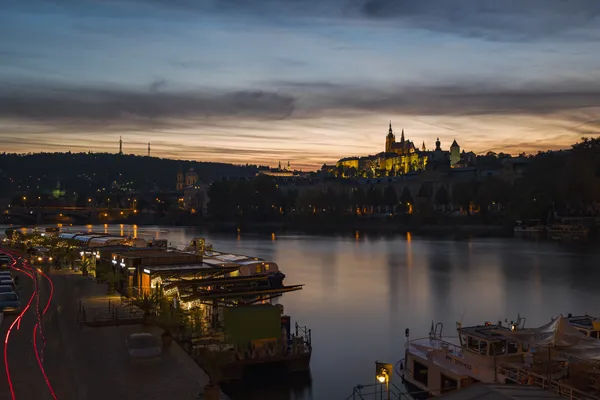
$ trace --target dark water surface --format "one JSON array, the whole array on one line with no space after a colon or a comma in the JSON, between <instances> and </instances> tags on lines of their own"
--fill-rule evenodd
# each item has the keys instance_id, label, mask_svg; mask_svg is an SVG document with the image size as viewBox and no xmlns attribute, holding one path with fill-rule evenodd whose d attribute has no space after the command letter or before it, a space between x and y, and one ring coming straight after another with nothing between
<instances>
[{"instance_id":1,"label":"dark water surface","mask_svg":"<svg viewBox=\"0 0 600 400\"><path fill-rule=\"evenodd\" d=\"M406 235L390 237L371 235L356 237L284 235L278 237L243 235L238 237L203 233L192 228L178 227L112 227L94 226L93 230L137 235L146 238L166 238L174 245L185 245L192 237L203 236L218 250L258 256L276 262L286 275L285 284L306 284L302 291L286 294L279 301L293 320L312 328L313 350L310 376L295 377L287 380L273 377L268 387L263 384L245 385L243 392L234 395L234 399L346 399L355 385L374 383L374 364L376 360L392 363L403 357L404 329L411 328L411 337L427 336L432 320L444 323L444 334L455 336L455 322L462 319L464 324L476 324L499 319L516 319L517 314L527 317L526 327L541 325L560 313L588 313L600 316L600 293L597 289L600 278L600 251L594 242L564 243L538 240L506 239L437 240ZM70 228L76 230L93 229L88 227Z\"/></svg>"}]
</instances>

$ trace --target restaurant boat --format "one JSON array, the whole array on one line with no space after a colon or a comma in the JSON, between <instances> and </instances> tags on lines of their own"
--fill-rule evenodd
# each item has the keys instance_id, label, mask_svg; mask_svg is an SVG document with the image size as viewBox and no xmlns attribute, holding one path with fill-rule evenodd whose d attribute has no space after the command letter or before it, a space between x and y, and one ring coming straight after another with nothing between
<instances>
[{"instance_id":1,"label":"restaurant boat","mask_svg":"<svg viewBox=\"0 0 600 400\"><path fill-rule=\"evenodd\" d=\"M566 318L560 316L542 327L531 329L524 328L525 319L519 317L516 322L505 323L499 322L464 327L457 322L458 338L442 337L443 324L432 325L428 338L410 339L408 329L406 335L405 357L396 364L396 373L401 376L403 383L415 398L429 398L467 387L475 383L528 384L548 388L571 399L600 399L600 342L597 338L600 325L591 316L575 317L570 315Z\"/></svg>"}]
</instances>

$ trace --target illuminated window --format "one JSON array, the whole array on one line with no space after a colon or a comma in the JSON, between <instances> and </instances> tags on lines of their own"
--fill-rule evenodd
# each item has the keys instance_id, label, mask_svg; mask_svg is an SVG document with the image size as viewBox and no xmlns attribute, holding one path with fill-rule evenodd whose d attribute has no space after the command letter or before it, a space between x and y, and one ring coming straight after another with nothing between
<instances>
[{"instance_id":1,"label":"illuminated window","mask_svg":"<svg viewBox=\"0 0 600 400\"><path fill-rule=\"evenodd\" d=\"M259 273L261 273L261 267L262 266L258 265L256 267L256 271L257 275Z\"/></svg>"}]
</instances>

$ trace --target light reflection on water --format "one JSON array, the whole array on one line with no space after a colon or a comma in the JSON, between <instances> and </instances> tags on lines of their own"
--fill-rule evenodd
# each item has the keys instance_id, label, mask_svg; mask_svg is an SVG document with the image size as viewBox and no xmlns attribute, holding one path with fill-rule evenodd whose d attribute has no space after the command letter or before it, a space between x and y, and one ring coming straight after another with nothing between
<instances>
[{"instance_id":1,"label":"light reflection on water","mask_svg":"<svg viewBox=\"0 0 600 400\"><path fill-rule=\"evenodd\" d=\"M410 327L412 337L426 336L432 321L445 323L445 335L455 335L455 322L461 320L466 324L506 318L515 319L518 313L528 318L527 326L541 325L560 313L588 313L600 316L599 295L595 284L600 278L599 253L591 243L562 243L508 239L437 240L406 235L389 237L359 233L345 236L309 236L277 234L275 241L271 234L262 235L236 234L229 235L207 234L185 227L135 227L124 225L122 233L146 238L165 238L173 245L183 246L196 236L204 236L217 250L258 256L276 262L286 275L286 284L306 284L302 291L287 294L279 301L294 321L312 328L313 348L310 378L271 381L272 385L246 385L241 398L286 399L322 399L347 398L355 385L374 383L374 360L394 363L403 356L404 329ZM105 228L111 233L120 234L121 227L117 225ZM94 226L93 231L104 231L104 226ZM88 231L86 227L70 229Z\"/></svg>"}]
</instances>

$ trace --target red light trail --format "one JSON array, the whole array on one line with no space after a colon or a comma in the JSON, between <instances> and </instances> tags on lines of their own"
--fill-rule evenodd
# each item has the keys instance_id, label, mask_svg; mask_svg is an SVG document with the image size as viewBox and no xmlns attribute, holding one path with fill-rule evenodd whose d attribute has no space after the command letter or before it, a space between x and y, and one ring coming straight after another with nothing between
<instances>
[{"instance_id":1,"label":"red light trail","mask_svg":"<svg viewBox=\"0 0 600 400\"><path fill-rule=\"evenodd\" d=\"M50 288L49 298L41 316L39 312L39 297L40 297L36 271L33 267L27 265L28 261L23 259L18 253L8 251L4 249L0 249L0 251L11 257L13 261L10 268L23 273L29 277L34 285L34 290L29 300L27 305L9 327L6 334L4 344L4 362L8 381L12 399L16 400L13 383L11 378L8 360L8 345L11 332L16 324L19 331L21 320L30 307L34 297L37 297L36 311L37 321L33 330L33 344L37 362L44 378L46 384L54 400L58 399L47 376L43 363L43 350L46 342L42 330L42 324L41 319L49 309L54 291L53 281L43 271L38 270L41 274L48 281ZM37 330L39 329L44 343L42 350L42 356L40 359L40 353L37 346ZM23 267L29 269L30 272L16 266L18 260L22 260ZM14 256L19 257L17 261Z\"/></svg>"}]
</instances>

